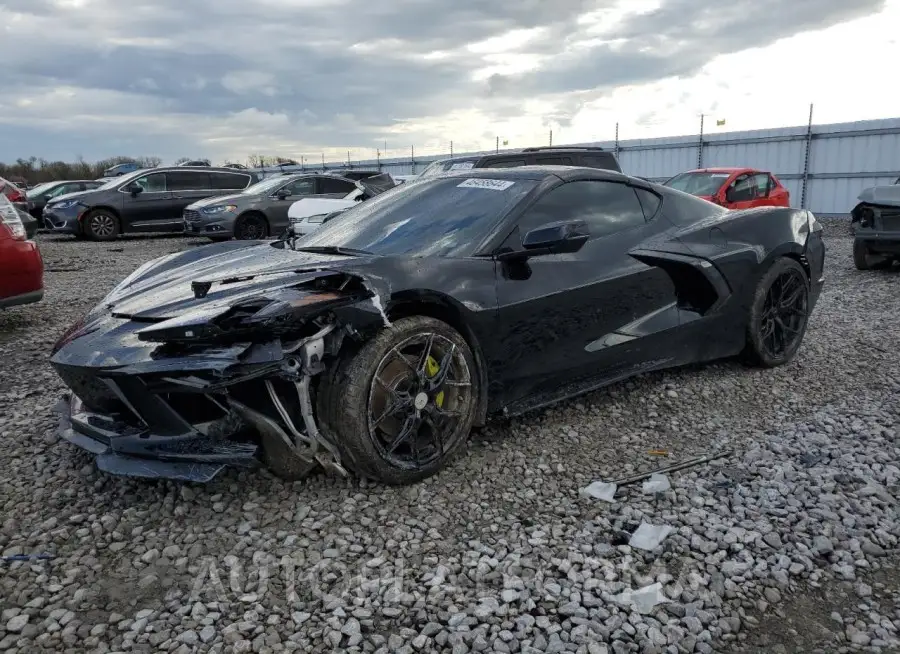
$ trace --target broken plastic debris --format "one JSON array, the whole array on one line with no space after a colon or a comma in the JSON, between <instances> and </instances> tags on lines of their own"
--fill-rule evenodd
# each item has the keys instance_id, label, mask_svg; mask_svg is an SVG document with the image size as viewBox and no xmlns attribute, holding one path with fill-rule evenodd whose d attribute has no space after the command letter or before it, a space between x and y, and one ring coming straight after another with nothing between
<instances>
[{"instance_id":1,"label":"broken plastic debris","mask_svg":"<svg viewBox=\"0 0 900 654\"><path fill-rule=\"evenodd\" d=\"M662 592L662 584L658 582L649 586L643 587L637 590L627 590L620 594L611 598L616 602L623 605L630 605L637 611L642 614L650 613L657 604L670 602Z\"/></svg>"},{"instance_id":2,"label":"broken plastic debris","mask_svg":"<svg viewBox=\"0 0 900 654\"><path fill-rule=\"evenodd\" d=\"M667 491L672 487L666 475L656 473L643 483L642 487L643 493L647 494L656 493L662 493Z\"/></svg>"},{"instance_id":3,"label":"broken plastic debris","mask_svg":"<svg viewBox=\"0 0 900 654\"><path fill-rule=\"evenodd\" d=\"M642 522L629 541L631 547L648 551L652 551L657 548L668 535L673 531L672 527L667 525L657 526Z\"/></svg>"},{"instance_id":4,"label":"broken plastic debris","mask_svg":"<svg viewBox=\"0 0 900 654\"><path fill-rule=\"evenodd\" d=\"M614 502L614 496L617 490L616 484L602 482L596 481L581 490L583 495L608 502Z\"/></svg>"},{"instance_id":5,"label":"broken plastic debris","mask_svg":"<svg viewBox=\"0 0 900 654\"><path fill-rule=\"evenodd\" d=\"M374 306L379 312L382 318L385 327L391 327L391 324L385 312L380 296L376 292L371 299Z\"/></svg>"},{"instance_id":6,"label":"broken plastic debris","mask_svg":"<svg viewBox=\"0 0 900 654\"><path fill-rule=\"evenodd\" d=\"M653 449L655 450L650 450L648 451L648 455L653 456L668 457L668 451L664 449Z\"/></svg>"}]
</instances>

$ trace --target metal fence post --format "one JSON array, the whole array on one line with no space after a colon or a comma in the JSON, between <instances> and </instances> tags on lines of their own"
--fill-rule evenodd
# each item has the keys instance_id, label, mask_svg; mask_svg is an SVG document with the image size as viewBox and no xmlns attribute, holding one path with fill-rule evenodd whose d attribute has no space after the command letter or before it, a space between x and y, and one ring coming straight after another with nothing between
<instances>
[{"instance_id":1,"label":"metal fence post","mask_svg":"<svg viewBox=\"0 0 900 654\"><path fill-rule=\"evenodd\" d=\"M495 152L499 153L499 136L496 137Z\"/></svg>"},{"instance_id":2,"label":"metal fence post","mask_svg":"<svg viewBox=\"0 0 900 654\"><path fill-rule=\"evenodd\" d=\"M414 176L416 173L416 165L414 151L414 145L411 145L411 172Z\"/></svg>"},{"instance_id":3,"label":"metal fence post","mask_svg":"<svg viewBox=\"0 0 900 654\"><path fill-rule=\"evenodd\" d=\"M553 131L551 128L549 131L549 146L552 147L553 143Z\"/></svg>"},{"instance_id":4,"label":"metal fence post","mask_svg":"<svg viewBox=\"0 0 900 654\"><path fill-rule=\"evenodd\" d=\"M380 159L380 149L376 149L377 170L382 171L382 165Z\"/></svg>"},{"instance_id":5,"label":"metal fence post","mask_svg":"<svg viewBox=\"0 0 900 654\"><path fill-rule=\"evenodd\" d=\"M619 124L617 121L615 128L615 154L617 161L619 157Z\"/></svg>"},{"instance_id":6,"label":"metal fence post","mask_svg":"<svg viewBox=\"0 0 900 654\"><path fill-rule=\"evenodd\" d=\"M454 151L453 146L453 142L451 139L450 144L450 156L453 157Z\"/></svg>"},{"instance_id":7,"label":"metal fence post","mask_svg":"<svg viewBox=\"0 0 900 654\"><path fill-rule=\"evenodd\" d=\"M702 168L703 145L704 125L704 114L701 114L700 119L700 131L698 145L698 159L697 168Z\"/></svg>"},{"instance_id":8,"label":"metal fence post","mask_svg":"<svg viewBox=\"0 0 900 654\"><path fill-rule=\"evenodd\" d=\"M809 113L808 124L805 142L805 153L802 184L801 201L800 208L807 209L807 200L809 173L809 168L812 134L813 106L811 102L809 109Z\"/></svg>"},{"instance_id":9,"label":"metal fence post","mask_svg":"<svg viewBox=\"0 0 900 654\"><path fill-rule=\"evenodd\" d=\"M325 171L326 170L325 161L325 156L323 151L321 155L322 166L322 170Z\"/></svg>"}]
</instances>

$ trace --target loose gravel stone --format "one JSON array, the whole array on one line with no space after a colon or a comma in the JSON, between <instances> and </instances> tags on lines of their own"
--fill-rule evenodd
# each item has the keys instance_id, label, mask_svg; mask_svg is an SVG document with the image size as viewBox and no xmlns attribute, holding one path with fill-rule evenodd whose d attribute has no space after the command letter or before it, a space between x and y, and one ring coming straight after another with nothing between
<instances>
[{"instance_id":1,"label":"loose gravel stone","mask_svg":"<svg viewBox=\"0 0 900 654\"><path fill-rule=\"evenodd\" d=\"M53 408L64 388L46 361L54 341L135 267L159 255L199 246L202 240L179 237L127 238L108 244L41 235L38 239L47 269L44 302L0 312L0 470L15 471L0 480L0 550L5 554L51 552L52 560L4 563L0 575L0 651L355 652L571 652L595 654L650 652L796 651L795 642L810 623L820 630L806 651L836 652L868 646L887 652L899 647L900 605L896 569L900 532L895 496L900 484L898 431L900 272L855 272L847 233L830 224L825 288L796 361L779 368L755 371L732 360L642 376L475 433L460 457L439 475L407 489L321 474L299 483L285 483L263 471L228 471L206 486L110 477L96 470L90 457L59 438ZM673 462L732 447L733 457L668 475L671 488L654 496L621 486L612 505L582 497L578 491L591 483L652 470L661 464L648 450L666 450ZM641 523L668 525L674 530L654 552L635 550L626 543ZM611 598L658 583L665 599L643 614Z\"/></svg>"}]
</instances>

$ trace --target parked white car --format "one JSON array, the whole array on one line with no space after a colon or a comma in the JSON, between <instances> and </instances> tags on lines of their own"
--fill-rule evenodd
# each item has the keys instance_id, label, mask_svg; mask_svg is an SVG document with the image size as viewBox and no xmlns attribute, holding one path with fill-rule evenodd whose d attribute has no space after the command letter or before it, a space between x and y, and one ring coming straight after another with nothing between
<instances>
[{"instance_id":1,"label":"parked white car","mask_svg":"<svg viewBox=\"0 0 900 654\"><path fill-rule=\"evenodd\" d=\"M302 236L316 231L330 214L348 209L358 203L380 194L398 185L392 176L386 173L355 182L357 188L342 198L306 198L293 203L288 210L288 218L291 231L294 236Z\"/></svg>"}]
</instances>

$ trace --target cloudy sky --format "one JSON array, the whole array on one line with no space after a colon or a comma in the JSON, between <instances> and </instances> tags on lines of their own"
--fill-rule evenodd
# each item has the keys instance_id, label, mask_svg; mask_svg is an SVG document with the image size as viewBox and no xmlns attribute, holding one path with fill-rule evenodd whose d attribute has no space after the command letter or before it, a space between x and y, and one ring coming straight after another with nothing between
<instances>
[{"instance_id":1,"label":"cloudy sky","mask_svg":"<svg viewBox=\"0 0 900 654\"><path fill-rule=\"evenodd\" d=\"M551 129L556 143L611 139L619 122L621 139L696 133L700 113L727 120L725 130L806 124L809 103L814 101L816 123L900 116L897 94L873 89L898 72L900 0L480 0L22 0L0 1L0 161L30 156L70 160L80 155L89 160L120 154L161 156L166 163L182 156L241 161L252 153L321 159L366 159L387 146L387 155L441 153L453 142L455 151L491 148L497 135L514 147L546 143Z\"/></svg>"}]
</instances>

